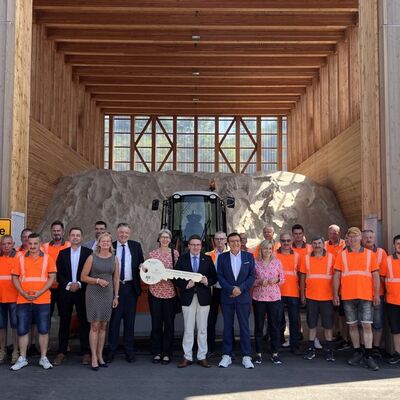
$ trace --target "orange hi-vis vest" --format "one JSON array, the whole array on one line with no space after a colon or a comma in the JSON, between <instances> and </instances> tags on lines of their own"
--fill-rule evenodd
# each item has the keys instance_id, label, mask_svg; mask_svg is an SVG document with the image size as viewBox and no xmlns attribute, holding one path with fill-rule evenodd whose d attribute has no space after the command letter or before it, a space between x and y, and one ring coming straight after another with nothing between
<instances>
[{"instance_id":1,"label":"orange hi-vis vest","mask_svg":"<svg viewBox=\"0 0 400 400\"><path fill-rule=\"evenodd\" d=\"M45 253L50 255L56 263L60 251L64 249L69 248L72 244L68 241L66 241L62 240L61 245L57 246L52 245L52 241L50 242L45 243L41 246L41 250ZM56 280L52 286L52 290L58 287L58 282L57 284Z\"/></svg>"},{"instance_id":2,"label":"orange hi-vis vest","mask_svg":"<svg viewBox=\"0 0 400 400\"><path fill-rule=\"evenodd\" d=\"M14 249L9 256L1 255L0 258L0 303L14 303L17 301L18 293L14 285L13 285L11 272L15 266L19 258L19 254Z\"/></svg>"},{"instance_id":3,"label":"orange hi-vis vest","mask_svg":"<svg viewBox=\"0 0 400 400\"><path fill-rule=\"evenodd\" d=\"M371 250L361 247L360 251L356 253L348 249L345 250L338 254L335 265L335 269L341 271L341 296L343 300L352 300L356 299L372 301L373 297L373 285L372 272L379 270L378 266L376 262L376 256Z\"/></svg>"},{"instance_id":4,"label":"orange hi-vis vest","mask_svg":"<svg viewBox=\"0 0 400 400\"><path fill-rule=\"evenodd\" d=\"M306 275L306 298L308 299L320 301L328 301L333 299L333 288L332 284L333 278L333 274L334 258L333 254L325 252L323 256L319 258L315 257L312 253L307 255L302 259L300 271Z\"/></svg>"},{"instance_id":5,"label":"orange hi-vis vest","mask_svg":"<svg viewBox=\"0 0 400 400\"><path fill-rule=\"evenodd\" d=\"M292 297L299 297L299 284L298 275L299 259L300 259L299 255L291 250L290 254L284 254L279 249L275 254L276 258L280 259L284 271L285 281L280 287L281 292L281 296Z\"/></svg>"},{"instance_id":6,"label":"orange hi-vis vest","mask_svg":"<svg viewBox=\"0 0 400 400\"><path fill-rule=\"evenodd\" d=\"M378 267L380 272L382 268L382 266L387 257L386 251L384 249L377 247L379 248L376 248L375 252L377 260ZM384 296L384 286L380 281L380 290L379 292L380 296Z\"/></svg>"},{"instance_id":7,"label":"orange hi-vis vest","mask_svg":"<svg viewBox=\"0 0 400 400\"><path fill-rule=\"evenodd\" d=\"M334 244L328 240L326 241L325 242L325 248L327 252L333 254L335 257L341 252L345 249L346 245L344 240L342 239L340 239L338 244Z\"/></svg>"},{"instance_id":8,"label":"orange hi-vis vest","mask_svg":"<svg viewBox=\"0 0 400 400\"><path fill-rule=\"evenodd\" d=\"M386 261L383 266L382 271L384 278L385 276L386 298L386 302L392 304L396 305L400 305L400 260L397 256L391 255L387 257Z\"/></svg>"},{"instance_id":9,"label":"orange hi-vis vest","mask_svg":"<svg viewBox=\"0 0 400 400\"><path fill-rule=\"evenodd\" d=\"M305 243L303 243L301 247L294 247L292 243L292 250L296 253L301 257L311 253L313 250L312 245Z\"/></svg>"},{"instance_id":10,"label":"orange hi-vis vest","mask_svg":"<svg viewBox=\"0 0 400 400\"><path fill-rule=\"evenodd\" d=\"M35 260L27 254L28 255L19 257L19 262L13 270L11 274L19 276L19 280L22 288L25 292L32 292L41 290L49 279L49 273L56 273L56 268L54 260L47 254L42 254ZM50 291L48 290L32 302L36 304L50 304ZM29 303L31 302L18 293L17 304Z\"/></svg>"}]
</instances>

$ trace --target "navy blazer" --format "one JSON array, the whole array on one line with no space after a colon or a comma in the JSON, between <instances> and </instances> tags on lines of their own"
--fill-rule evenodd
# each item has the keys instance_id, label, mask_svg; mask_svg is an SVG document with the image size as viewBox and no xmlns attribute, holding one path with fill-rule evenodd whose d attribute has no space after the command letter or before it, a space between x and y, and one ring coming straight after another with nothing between
<instances>
[{"instance_id":1,"label":"navy blazer","mask_svg":"<svg viewBox=\"0 0 400 400\"><path fill-rule=\"evenodd\" d=\"M143 251L140 243L129 239L127 243L131 254L132 260L131 266L132 270L132 276L134 291L138 297L141 293L141 283L139 266L144 262ZM112 243L114 249L118 248L117 247L117 240Z\"/></svg>"},{"instance_id":2,"label":"navy blazer","mask_svg":"<svg viewBox=\"0 0 400 400\"><path fill-rule=\"evenodd\" d=\"M57 280L59 284L59 294L66 294L73 293L66 290L66 287L69 282L72 282L71 252L71 248L69 247L60 251L57 258L56 262L57 270ZM85 247L81 246L80 256L78 264L77 277L77 281L81 282L81 292L84 293L87 285L80 280L81 275L83 267L88 257L92 254L92 250Z\"/></svg>"},{"instance_id":3,"label":"navy blazer","mask_svg":"<svg viewBox=\"0 0 400 400\"><path fill-rule=\"evenodd\" d=\"M241 267L237 279L235 279L232 268L230 257L230 252L226 252L219 255L218 260L217 277L222 289L221 294L221 303L231 304L235 302L242 303L251 303L250 289L251 289L255 281L256 276L255 273L255 264L253 255L250 253L245 251L241 251ZM242 293L236 297L230 297L235 286L239 287Z\"/></svg>"},{"instance_id":4,"label":"navy blazer","mask_svg":"<svg viewBox=\"0 0 400 400\"><path fill-rule=\"evenodd\" d=\"M188 281L181 279L175 279L175 284L180 290L180 298L182 306L189 306L192 302L194 294L196 293L198 298L199 304L202 306L206 306L211 304L211 287L217 282L217 277L215 267L211 257L202 253L199 255L200 259L198 273L199 273L207 277L208 283L207 287L201 283L195 283L195 287L188 289L186 288ZM190 272L193 272L191 262L190 253L188 252L180 256L173 269Z\"/></svg>"}]
</instances>

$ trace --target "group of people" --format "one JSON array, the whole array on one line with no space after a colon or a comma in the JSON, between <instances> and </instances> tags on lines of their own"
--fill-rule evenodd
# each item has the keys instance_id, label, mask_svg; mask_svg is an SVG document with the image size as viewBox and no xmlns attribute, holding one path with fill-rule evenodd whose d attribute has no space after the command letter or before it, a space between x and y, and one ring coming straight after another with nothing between
<instances>
[{"instance_id":1,"label":"group of people","mask_svg":"<svg viewBox=\"0 0 400 400\"><path fill-rule=\"evenodd\" d=\"M307 244L302 226L296 223L289 232L281 232L276 241L273 226L264 226L263 241L253 249L247 248L247 234L216 232L214 236L214 250L203 253L201 236L193 235L189 238L187 252L181 255L171 247L172 235L168 229L162 229L158 236L159 246L148 254L148 258L159 259L166 268L198 273L201 277L198 281L182 279L163 280L148 287L148 300L152 323L151 338L152 363L169 364L172 358L175 315L182 310L184 325L182 345L183 357L177 368L189 367L196 360L201 367L210 368L209 360L216 352L216 327L218 316L222 312L223 326L222 358L218 366L226 369L233 361L235 313L239 324L240 346L243 367L250 369L263 362L265 334L270 338L271 362L280 364L279 348L291 347L292 352L309 360L316 357L316 347L321 347L316 330L320 318L325 338L325 360L335 361L333 345L334 334L341 333L345 345L352 345L354 352L348 362L352 365L365 365L372 370L377 370L386 314L393 340L394 352L389 362L395 364L400 362L400 234L393 238L394 253L390 255L375 245L375 232L351 227L343 240L340 236L340 228L335 225L329 227L327 240L318 235ZM80 227L69 229L68 241L64 240L64 227L62 221L54 221L51 226L52 241L43 244L40 235L27 228L21 232L21 247L15 248L13 238L7 234L1 238L0 257L0 364L6 360L6 332L10 322L13 348L11 370L18 370L28 365L27 352L30 342L38 335L40 350L40 365L46 369L63 363L69 348L70 326L74 305L78 318L82 362L96 372L113 361L118 346L121 321L123 321L123 344L126 362L135 362L134 336L136 305L141 292L140 269L146 268L141 244L130 239L131 229L128 223L118 223L115 242L103 221L95 222L95 239L82 244L83 233ZM57 355L51 364L47 357L50 322L56 304L60 318ZM299 311L302 304L306 306L306 321L308 329L306 352L300 350L302 324ZM252 352L249 317L253 308L255 357ZM289 340L285 342L286 310L288 315ZM192 354L197 330L197 355ZM108 351L104 351L106 339Z\"/></svg>"}]
</instances>

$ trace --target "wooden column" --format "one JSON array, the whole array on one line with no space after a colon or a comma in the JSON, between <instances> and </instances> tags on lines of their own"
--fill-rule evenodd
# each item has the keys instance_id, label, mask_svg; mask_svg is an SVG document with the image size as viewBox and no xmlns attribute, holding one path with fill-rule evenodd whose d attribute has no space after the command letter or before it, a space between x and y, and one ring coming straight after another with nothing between
<instances>
[{"instance_id":1,"label":"wooden column","mask_svg":"<svg viewBox=\"0 0 400 400\"><path fill-rule=\"evenodd\" d=\"M130 116L131 122L130 142L130 168L131 170L135 170L135 151L136 153L135 146L135 116L133 115Z\"/></svg>"},{"instance_id":2,"label":"wooden column","mask_svg":"<svg viewBox=\"0 0 400 400\"><path fill-rule=\"evenodd\" d=\"M0 36L3 43L0 48L4 50L4 54L0 54L0 86L4 88L0 94L0 155L1 159L0 176L1 189L0 206L0 216L9 217L11 211L17 211L26 214L27 210L28 168L30 108L31 76L32 24L32 0L16 0L12 2L6 1L0 9Z\"/></svg>"},{"instance_id":3,"label":"wooden column","mask_svg":"<svg viewBox=\"0 0 400 400\"><path fill-rule=\"evenodd\" d=\"M236 145L235 164L235 171L236 173L240 173L240 160L241 152L240 137L240 133L241 121L239 116L235 116L235 125L236 129L235 134L236 136L235 141Z\"/></svg>"},{"instance_id":4,"label":"wooden column","mask_svg":"<svg viewBox=\"0 0 400 400\"><path fill-rule=\"evenodd\" d=\"M195 116L194 119L194 159L193 157L194 163L194 172L198 172L198 129L198 116Z\"/></svg>"},{"instance_id":5,"label":"wooden column","mask_svg":"<svg viewBox=\"0 0 400 400\"><path fill-rule=\"evenodd\" d=\"M278 116L278 171L281 171L283 162L282 161L283 157L282 152L282 116Z\"/></svg>"},{"instance_id":6,"label":"wooden column","mask_svg":"<svg viewBox=\"0 0 400 400\"><path fill-rule=\"evenodd\" d=\"M262 117L258 116L256 122L256 141L257 145L256 152L256 170L257 172L261 172L262 168L262 144L261 123L261 118Z\"/></svg>"},{"instance_id":7,"label":"wooden column","mask_svg":"<svg viewBox=\"0 0 400 400\"><path fill-rule=\"evenodd\" d=\"M371 228L378 232L378 222L381 218L381 179L380 156L380 131L379 76L378 42L378 0L364 0L359 2L359 35L360 69L361 109L360 121L361 133L361 171L362 219L364 228Z\"/></svg>"},{"instance_id":8,"label":"wooden column","mask_svg":"<svg viewBox=\"0 0 400 400\"><path fill-rule=\"evenodd\" d=\"M110 115L109 118L109 169L113 170L113 152L114 134L114 119L113 115Z\"/></svg>"},{"instance_id":9,"label":"wooden column","mask_svg":"<svg viewBox=\"0 0 400 400\"><path fill-rule=\"evenodd\" d=\"M215 172L219 172L219 156L220 152L219 139L219 117L215 117L215 134L214 138L215 138L214 158Z\"/></svg>"},{"instance_id":10,"label":"wooden column","mask_svg":"<svg viewBox=\"0 0 400 400\"><path fill-rule=\"evenodd\" d=\"M151 155L151 171L156 171L156 116L152 116L151 119L152 144Z\"/></svg>"},{"instance_id":11,"label":"wooden column","mask_svg":"<svg viewBox=\"0 0 400 400\"><path fill-rule=\"evenodd\" d=\"M173 118L173 170L176 171L177 169L177 118L175 115Z\"/></svg>"},{"instance_id":12,"label":"wooden column","mask_svg":"<svg viewBox=\"0 0 400 400\"><path fill-rule=\"evenodd\" d=\"M388 246L388 251L392 250L392 239L395 235L400 233L400 187L399 183L400 171L400 69L400 2L396 0L387 0L380 3L379 17L380 49L381 83L380 87L381 101L381 112L382 168L382 177L383 195L382 199L383 213L382 227L384 244Z\"/></svg>"}]
</instances>

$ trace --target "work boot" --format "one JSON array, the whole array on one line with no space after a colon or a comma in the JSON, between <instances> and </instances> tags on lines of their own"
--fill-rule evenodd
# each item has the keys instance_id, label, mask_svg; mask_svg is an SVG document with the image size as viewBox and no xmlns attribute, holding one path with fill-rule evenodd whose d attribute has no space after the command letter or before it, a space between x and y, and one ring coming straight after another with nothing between
<instances>
[{"instance_id":1,"label":"work boot","mask_svg":"<svg viewBox=\"0 0 400 400\"><path fill-rule=\"evenodd\" d=\"M348 364L354 366L359 366L363 359L363 355L361 351L355 351L352 356L348 361Z\"/></svg>"},{"instance_id":2,"label":"work boot","mask_svg":"<svg viewBox=\"0 0 400 400\"><path fill-rule=\"evenodd\" d=\"M368 368L369 369L373 371L378 371L379 369L379 367L377 363L373 357L371 356L365 358L365 363Z\"/></svg>"},{"instance_id":3,"label":"work boot","mask_svg":"<svg viewBox=\"0 0 400 400\"><path fill-rule=\"evenodd\" d=\"M312 348L310 348L304 353L303 358L307 360L311 360L315 358L316 354L315 356L315 350Z\"/></svg>"}]
</instances>

